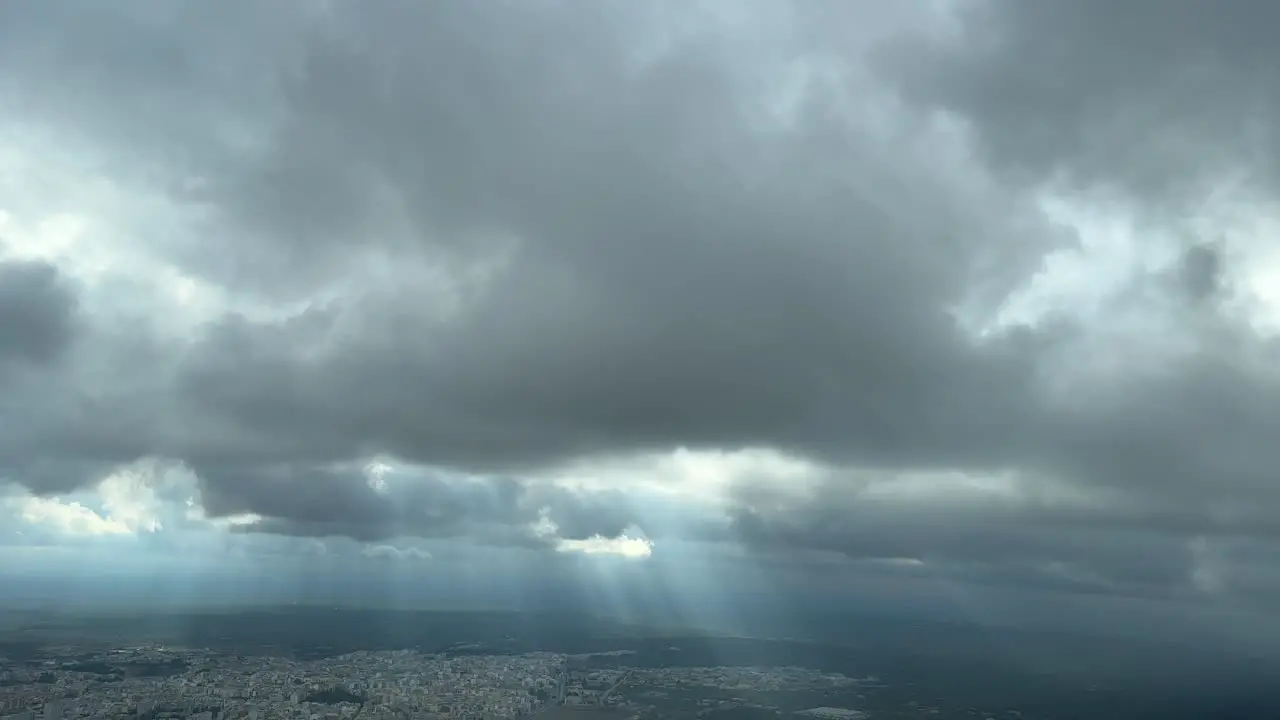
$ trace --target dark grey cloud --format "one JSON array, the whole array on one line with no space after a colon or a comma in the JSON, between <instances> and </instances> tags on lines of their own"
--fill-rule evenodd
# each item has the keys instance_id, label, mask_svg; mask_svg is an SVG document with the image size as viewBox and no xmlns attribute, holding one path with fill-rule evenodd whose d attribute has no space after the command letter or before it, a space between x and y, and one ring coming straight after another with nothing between
<instances>
[{"instance_id":1,"label":"dark grey cloud","mask_svg":"<svg viewBox=\"0 0 1280 720\"><path fill-rule=\"evenodd\" d=\"M326 253L391 252L428 275L432 264L458 262L512 237L509 263L467 308L439 321L430 294L390 293L279 326L234 320L212 332L182 375L182 390L235 428L293 428L322 452L380 450L413 460L469 467L521 468L587 453L693 445L771 444L836 457L914 463L919 452L940 463L991 463L994 449L975 433L1009 436L1021 426L1025 393L1004 391L1026 383L1033 369L1020 338L975 347L944 312L979 283L1008 281L1057 238L1016 237L1007 224L942 193L930 156L905 161L840 118L835 96L815 85L793 127L762 127L745 88L753 70L735 48L707 33L641 66L624 55L629 39L616 16L445 4L428 9L393 5L336 18L308 44L302 70L283 73L289 111L278 141L252 162L213 180L218 206L250 233L307 240L287 262L322 262ZM281 283L256 240L218 252L219 261L271 273L262 283ZM300 344L353 327L347 343L328 345L325 359L299 374L291 356ZM387 238L401 229L378 210L380 187L397 196L410 236ZM305 190L286 168L302 168L308 182L357 182L357 191ZM889 194L880 187L917 183L916 195ZM340 215L317 234L308 224L332 211ZM1016 210L992 196L996 217ZM969 422L974 412L985 415L987 428ZM974 269L1001 259L986 277Z\"/></svg>"},{"instance_id":2,"label":"dark grey cloud","mask_svg":"<svg viewBox=\"0 0 1280 720\"><path fill-rule=\"evenodd\" d=\"M1273 182L1277 99L1271 80L1280 63L1265 30L1280 18L1276 6L1247 0L1217 9L1189 0L1133 2L1120 7L1098 0L1073 3L1026 3L1000 0L961 5L958 32L933 39L925 48L916 40L889 51L889 66L902 73L909 93L925 102L953 109L972 121L984 148L999 167L1033 181L1059 171L1078 181L1124 187L1144 197L1183 203L1214 189L1214 183L1242 174Z\"/></svg>"},{"instance_id":3,"label":"dark grey cloud","mask_svg":"<svg viewBox=\"0 0 1280 720\"><path fill-rule=\"evenodd\" d=\"M980 336L956 320L962 309L990 315L1076 237L1044 214L1035 192L1049 184L1118 186L1144 228L1183 229L1170 201L1236 170L1263 178L1274 108L1264 83L1275 57L1260 31L1270 10L1250 4L1211 14L1191 4L989 3L960 15L957 33L924 5L890 13L860 5L868 31L857 43L832 43L834 4L807 4L723 33L727 4L693 14L678 28L663 20L662 5L611 3L160 4L146 2L85 16L27 3L6 4L1 41L0 111L100 146L102 168L189 215L194 232L136 246L234 298L236 304L180 340L131 324L83 330L87 347L30 424L0 442L9 476L41 493L90 483L97 469L151 455L185 463L198 475L201 501L210 516L262 515L252 532L381 540L403 535L476 538L499 545L550 543L528 528L547 518L562 538L613 537L635 524L649 535L743 543L758 550L830 550L859 560L910 558L972 578L1146 594L1203 592L1203 557L1193 539L1244 536L1264 547L1275 534L1277 395L1273 344L1229 310L1241 266L1211 238L1178 239L1181 261L1139 277L1097 316L1073 320L1070 313ZM764 445L829 468L816 500L768 503L738 487L722 517L633 492L556 490L529 477L571 461L680 447L730 450ZM59 285L34 270L0 291L49 296L33 305L0 305L0 340L28 321L26 355L0 345L0 357L42 362L66 353L76 337ZM859 472L1015 473L1029 479L1017 502L915 497L869 501ZM434 469L380 490L359 468L373 456ZM1131 314L1149 322L1117 339L1098 329ZM1025 498L1041 487L1066 488L1066 497ZM1163 341L1193 350L1139 354Z\"/></svg>"},{"instance_id":4,"label":"dark grey cloud","mask_svg":"<svg viewBox=\"0 0 1280 720\"><path fill-rule=\"evenodd\" d=\"M279 534L298 537L347 537L369 542L403 537L436 538L469 537L498 545L546 547L558 541L618 536L640 521L661 535L662 522L650 523L652 507L637 507L635 499L616 491L574 491L542 484L533 485L508 477L465 478L442 472L390 472L373 476L368 470L294 464L194 465L202 508L209 517L223 518L253 514L263 517L259 522L232 526L238 532ZM553 523L554 534L539 528L539 523Z\"/></svg>"},{"instance_id":5,"label":"dark grey cloud","mask_svg":"<svg viewBox=\"0 0 1280 720\"><path fill-rule=\"evenodd\" d=\"M1198 514L1121 505L1090 507L1030 498L986 493L971 496L938 490L914 498L886 496L854 490L848 482L840 482L807 499L781 503L760 503L758 498L744 497L728 531L737 541L795 562L794 554L812 550L833 552L854 561L887 560L884 570L907 575L936 575L988 584L1023 584L1076 592L1123 594L1145 597L1196 595L1195 574L1198 560L1189 548L1189 538L1220 531ZM1273 535L1274 526L1257 532Z\"/></svg>"},{"instance_id":6,"label":"dark grey cloud","mask_svg":"<svg viewBox=\"0 0 1280 720\"><path fill-rule=\"evenodd\" d=\"M78 301L74 290L53 266L37 262L0 262L0 373L10 364L37 365L54 363L66 352L74 339Z\"/></svg>"},{"instance_id":7,"label":"dark grey cloud","mask_svg":"<svg viewBox=\"0 0 1280 720\"><path fill-rule=\"evenodd\" d=\"M49 462L39 459L37 451L27 441L26 432L41 419L43 405L54 401L45 391L60 380L78 335L80 315L79 301L75 287L57 268L45 263L30 261L0 261L0 421L6 429L5 438L0 441L0 479L28 483L38 487L57 482L60 474L47 472ZM60 434L67 429L60 423L51 432Z\"/></svg>"},{"instance_id":8,"label":"dark grey cloud","mask_svg":"<svg viewBox=\"0 0 1280 720\"><path fill-rule=\"evenodd\" d=\"M1222 291L1224 267L1221 252L1216 248L1207 244L1199 244L1190 248L1182 259L1179 276L1186 292L1191 299L1197 301L1212 299Z\"/></svg>"}]
</instances>

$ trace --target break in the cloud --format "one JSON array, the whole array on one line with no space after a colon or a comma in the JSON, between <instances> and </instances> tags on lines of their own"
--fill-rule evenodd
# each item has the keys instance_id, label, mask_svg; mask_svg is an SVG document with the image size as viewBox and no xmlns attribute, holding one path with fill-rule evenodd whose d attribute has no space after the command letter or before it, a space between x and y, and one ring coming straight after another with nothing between
<instances>
[{"instance_id":1,"label":"break in the cloud","mask_svg":"<svg viewBox=\"0 0 1280 720\"><path fill-rule=\"evenodd\" d=\"M1159 596L1261 599L1279 587L1267 561L1277 534L1280 382L1272 360L1280 312L1280 260L1266 240L1276 229L1272 78L1280 57L1260 33L1272 11L1249 3L1209 14L1194 3L782 3L749 9L730 3L145 3L116 8L13 1L0 16L0 465L16 534L86 535L353 538L370 558L428 560L427 542L640 557L688 542L788 558L979 582ZM133 505L109 480L139 472Z\"/></svg>"}]
</instances>

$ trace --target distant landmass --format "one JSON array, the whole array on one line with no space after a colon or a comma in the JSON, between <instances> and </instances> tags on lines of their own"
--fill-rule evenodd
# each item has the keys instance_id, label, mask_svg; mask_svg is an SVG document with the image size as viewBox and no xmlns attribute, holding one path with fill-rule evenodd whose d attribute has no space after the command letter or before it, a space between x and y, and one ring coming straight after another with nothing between
<instances>
[{"instance_id":1,"label":"distant landmass","mask_svg":"<svg viewBox=\"0 0 1280 720\"><path fill-rule=\"evenodd\" d=\"M886 702L944 703L949 707L1009 708L1047 718L1193 718L1280 717L1280 697L1273 690L1280 668L1274 661L1238 657L1193 646L943 622L901 621L851 615L830 626L826 642L738 637L692 630L657 629L574 613L539 613L383 610L290 606L221 612L122 614L98 617L26 613L22 622L7 622L0 638L0 653L12 664L35 660L47 646L120 647L146 642L239 655L271 655L313 660L362 650L411 649L423 654L470 655L519 654L540 651L570 655L575 668L608 667L795 666L851 676L875 675L884 681L874 692ZM181 671L181 664L159 663L144 665L97 660L67 666L79 672L136 676ZM338 687L309 694L307 699L320 703L363 702L362 696Z\"/></svg>"}]
</instances>

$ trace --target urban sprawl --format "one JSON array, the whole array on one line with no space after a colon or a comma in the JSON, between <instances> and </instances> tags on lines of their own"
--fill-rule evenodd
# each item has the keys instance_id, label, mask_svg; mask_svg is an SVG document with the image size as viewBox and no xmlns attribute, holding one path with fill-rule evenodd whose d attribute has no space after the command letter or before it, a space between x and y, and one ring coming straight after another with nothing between
<instances>
[{"instance_id":1,"label":"urban sprawl","mask_svg":"<svg viewBox=\"0 0 1280 720\"><path fill-rule=\"evenodd\" d=\"M441 720L556 720L572 709L610 711L597 715L623 719L643 713L647 700L700 688L755 690L837 687L869 681L793 667L686 667L588 670L571 668L573 657L554 653L514 655L429 655L410 650L358 652L312 661L166 648L156 645L86 655L67 650L40 663L16 665L0 672L0 719L5 720L308 720L407 720L414 717ZM804 714L832 720L857 717L862 713L841 708L818 707ZM714 707L735 701L720 699L703 703Z\"/></svg>"}]
</instances>

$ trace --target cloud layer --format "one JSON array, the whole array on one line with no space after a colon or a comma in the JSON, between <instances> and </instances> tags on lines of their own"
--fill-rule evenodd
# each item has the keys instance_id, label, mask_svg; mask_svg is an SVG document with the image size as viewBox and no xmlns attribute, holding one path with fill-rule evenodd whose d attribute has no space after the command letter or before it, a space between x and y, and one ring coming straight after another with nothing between
<instances>
[{"instance_id":1,"label":"cloud layer","mask_svg":"<svg viewBox=\"0 0 1280 720\"><path fill-rule=\"evenodd\" d=\"M431 559L424 541L641 556L684 541L796 561L878 563L883 572L1084 591L1254 601L1271 596L1280 400L1274 343L1280 324L1280 261L1266 239L1275 228L1271 78L1279 57L1258 33L1270 11L1203 16L1194 4L980 4L781 3L771 6L546 2L528 3L142 3L84 12L19 1L0 12L0 247L0 475L10 483L14 529L47 525L64 535L209 533L355 539L370 559ZM148 523L119 504L122 471L148 497Z\"/></svg>"}]
</instances>

